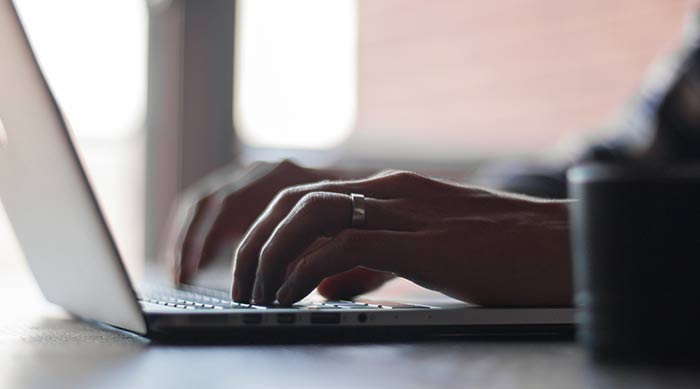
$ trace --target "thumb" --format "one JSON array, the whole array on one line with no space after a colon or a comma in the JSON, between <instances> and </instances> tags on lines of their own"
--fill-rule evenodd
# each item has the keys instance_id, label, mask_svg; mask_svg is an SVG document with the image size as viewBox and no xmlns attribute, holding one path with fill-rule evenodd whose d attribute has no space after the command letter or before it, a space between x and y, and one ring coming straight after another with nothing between
<instances>
[{"instance_id":1,"label":"thumb","mask_svg":"<svg viewBox=\"0 0 700 389\"><path fill-rule=\"evenodd\" d=\"M371 270L364 268L359 267L324 279L318 286L318 292L323 296L329 299L337 299L350 298L362 294L367 293L380 287L389 280L395 278L394 274Z\"/></svg>"}]
</instances>

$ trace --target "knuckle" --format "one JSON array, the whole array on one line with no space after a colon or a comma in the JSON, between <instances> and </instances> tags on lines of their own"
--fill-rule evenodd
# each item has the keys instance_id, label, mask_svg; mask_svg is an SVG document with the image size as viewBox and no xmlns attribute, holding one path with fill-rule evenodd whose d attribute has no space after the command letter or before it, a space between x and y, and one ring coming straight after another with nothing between
<instances>
[{"instance_id":1,"label":"knuckle","mask_svg":"<svg viewBox=\"0 0 700 389\"><path fill-rule=\"evenodd\" d=\"M222 194L226 194L228 185L218 182L214 184L208 184L206 178L201 181L185 189L180 198L183 203L188 204L192 207L199 208L204 207L220 198Z\"/></svg>"},{"instance_id":2,"label":"knuckle","mask_svg":"<svg viewBox=\"0 0 700 389\"><path fill-rule=\"evenodd\" d=\"M214 192L211 196L213 201L218 202L216 203L222 204L230 201L231 200L236 198L239 192L232 186L226 186Z\"/></svg>"},{"instance_id":3,"label":"knuckle","mask_svg":"<svg viewBox=\"0 0 700 389\"><path fill-rule=\"evenodd\" d=\"M215 194L213 193L211 194L205 195L198 198L194 201L194 210L198 213L203 211L211 207L215 202Z\"/></svg>"},{"instance_id":4,"label":"knuckle","mask_svg":"<svg viewBox=\"0 0 700 389\"><path fill-rule=\"evenodd\" d=\"M399 170L393 169L385 169L376 173L373 177L377 178L384 177L393 174Z\"/></svg>"},{"instance_id":5,"label":"knuckle","mask_svg":"<svg viewBox=\"0 0 700 389\"><path fill-rule=\"evenodd\" d=\"M303 189L299 186L293 186L284 189L279 192L275 198L274 203L279 204L284 206L286 205L290 206L296 204L296 200L300 195Z\"/></svg>"},{"instance_id":6,"label":"knuckle","mask_svg":"<svg viewBox=\"0 0 700 389\"><path fill-rule=\"evenodd\" d=\"M300 259L295 267L297 271L303 272L307 271L310 266L310 264L308 256Z\"/></svg>"},{"instance_id":7,"label":"knuckle","mask_svg":"<svg viewBox=\"0 0 700 389\"><path fill-rule=\"evenodd\" d=\"M300 167L291 160L289 159L284 159L279 162L275 168L277 170L285 171L294 170Z\"/></svg>"},{"instance_id":8,"label":"knuckle","mask_svg":"<svg viewBox=\"0 0 700 389\"><path fill-rule=\"evenodd\" d=\"M204 194L203 190L195 185L196 186L191 186L184 189L181 193L180 198L179 196L181 202L191 204L195 204L203 198Z\"/></svg>"},{"instance_id":9,"label":"knuckle","mask_svg":"<svg viewBox=\"0 0 700 389\"><path fill-rule=\"evenodd\" d=\"M420 177L417 173L410 171L401 170L397 170L389 174L390 177L395 180L403 181L407 181L414 180Z\"/></svg>"},{"instance_id":10,"label":"knuckle","mask_svg":"<svg viewBox=\"0 0 700 389\"><path fill-rule=\"evenodd\" d=\"M320 282L323 277L323 264L316 259L309 257L305 257L300 259L296 266L294 271L296 274L297 279L305 280L308 282L310 281L316 283Z\"/></svg>"},{"instance_id":11,"label":"knuckle","mask_svg":"<svg viewBox=\"0 0 700 389\"><path fill-rule=\"evenodd\" d=\"M251 246L249 242L244 240L244 241L240 243L235 252L233 260L233 263L236 274L244 270L243 268L247 265L246 263L249 256L249 252L251 251Z\"/></svg>"},{"instance_id":12,"label":"knuckle","mask_svg":"<svg viewBox=\"0 0 700 389\"><path fill-rule=\"evenodd\" d=\"M298 275L302 275L306 277L312 276L313 267L310 262L309 257L304 257L299 260L294 269L294 272Z\"/></svg>"},{"instance_id":13,"label":"knuckle","mask_svg":"<svg viewBox=\"0 0 700 389\"><path fill-rule=\"evenodd\" d=\"M393 191L404 196L408 196L413 191L420 188L432 187L430 181L418 173L410 171L400 170L396 170L380 178L380 185L385 189L383 190Z\"/></svg>"},{"instance_id":14,"label":"knuckle","mask_svg":"<svg viewBox=\"0 0 700 389\"><path fill-rule=\"evenodd\" d=\"M388 185L393 186L400 185L413 182L421 177L420 175L414 172L402 170L391 170L393 171L388 171L381 175L377 177L378 182Z\"/></svg>"},{"instance_id":15,"label":"knuckle","mask_svg":"<svg viewBox=\"0 0 700 389\"><path fill-rule=\"evenodd\" d=\"M352 251L356 244L360 236L354 231L350 230L344 230L335 237L334 242L337 248L344 251Z\"/></svg>"},{"instance_id":16,"label":"knuckle","mask_svg":"<svg viewBox=\"0 0 700 389\"><path fill-rule=\"evenodd\" d=\"M311 192L306 194L298 201L297 206L299 212L314 212L322 207L324 203L328 200L328 196L324 193L320 192Z\"/></svg>"},{"instance_id":17,"label":"knuckle","mask_svg":"<svg viewBox=\"0 0 700 389\"><path fill-rule=\"evenodd\" d=\"M263 246L260 250L259 253L258 260L259 266L268 262L272 256L272 249L273 245L272 242L268 241Z\"/></svg>"},{"instance_id":18,"label":"knuckle","mask_svg":"<svg viewBox=\"0 0 700 389\"><path fill-rule=\"evenodd\" d=\"M292 194L292 189L293 188L289 187L281 190L277 193L275 197L273 202L280 202L287 198L289 198Z\"/></svg>"}]
</instances>

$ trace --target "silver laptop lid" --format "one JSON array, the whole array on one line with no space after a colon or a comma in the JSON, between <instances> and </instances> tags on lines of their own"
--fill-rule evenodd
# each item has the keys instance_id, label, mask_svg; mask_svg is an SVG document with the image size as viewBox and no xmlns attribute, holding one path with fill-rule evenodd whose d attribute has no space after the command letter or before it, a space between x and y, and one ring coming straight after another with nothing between
<instances>
[{"instance_id":1,"label":"silver laptop lid","mask_svg":"<svg viewBox=\"0 0 700 389\"><path fill-rule=\"evenodd\" d=\"M0 0L0 198L35 278L46 298L79 316L103 322L139 333L146 334L145 322L117 250L92 191L61 114L36 61L12 2Z\"/></svg>"}]
</instances>

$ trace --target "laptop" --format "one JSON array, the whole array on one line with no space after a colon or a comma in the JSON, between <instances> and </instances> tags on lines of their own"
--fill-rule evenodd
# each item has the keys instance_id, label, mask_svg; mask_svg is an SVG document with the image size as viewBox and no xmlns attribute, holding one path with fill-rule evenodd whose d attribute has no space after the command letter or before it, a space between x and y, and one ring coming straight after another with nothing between
<instances>
[{"instance_id":1,"label":"laptop","mask_svg":"<svg viewBox=\"0 0 700 389\"><path fill-rule=\"evenodd\" d=\"M0 158L0 197L35 279L46 299L61 306L75 316L101 325L157 340L216 340L223 339L292 341L308 339L318 341L401 337L483 334L572 334L574 314L573 308L485 308L457 302L415 304L363 301L303 301L291 307L247 305L233 302L226 291L187 286L177 289L166 286L134 286L126 272L119 252L92 189L61 112L42 74L13 3L4 0L0 4Z\"/></svg>"}]
</instances>

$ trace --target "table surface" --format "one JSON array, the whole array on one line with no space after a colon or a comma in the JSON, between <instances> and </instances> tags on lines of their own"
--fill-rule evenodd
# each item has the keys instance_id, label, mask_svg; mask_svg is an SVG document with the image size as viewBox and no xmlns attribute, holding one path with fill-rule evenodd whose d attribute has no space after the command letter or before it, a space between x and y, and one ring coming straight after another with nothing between
<instances>
[{"instance_id":1,"label":"table surface","mask_svg":"<svg viewBox=\"0 0 700 389\"><path fill-rule=\"evenodd\" d=\"M610 366L591 362L582 348L572 341L473 341L410 342L375 344L301 345L247 345L189 346L155 345L141 339L91 326L73 319L59 308L44 302L28 270L15 252L4 244L0 264L0 291L6 298L0 318L0 388L152 388L235 387L334 388L390 387L411 388L425 387L526 388L636 388L700 387L700 374L684 368L649 366Z\"/></svg>"}]
</instances>

